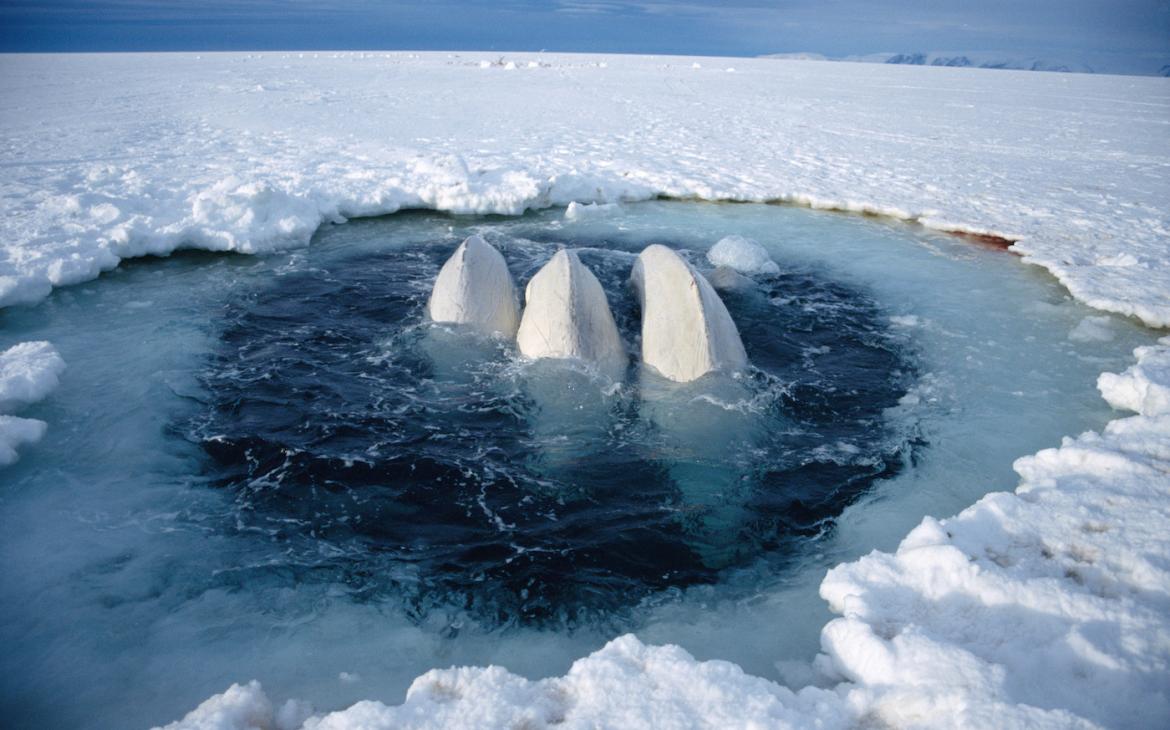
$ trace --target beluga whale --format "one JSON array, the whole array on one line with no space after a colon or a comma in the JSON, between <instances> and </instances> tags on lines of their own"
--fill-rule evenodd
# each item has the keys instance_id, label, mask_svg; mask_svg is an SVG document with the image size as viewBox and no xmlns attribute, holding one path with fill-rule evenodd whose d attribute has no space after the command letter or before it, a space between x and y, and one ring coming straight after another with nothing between
<instances>
[{"instance_id":1,"label":"beluga whale","mask_svg":"<svg viewBox=\"0 0 1170 730\"><path fill-rule=\"evenodd\" d=\"M648 246L635 260L631 280L641 307L643 367L640 374L640 416L651 425L658 451L670 455L665 468L679 495L678 519L690 547L706 566L717 570L737 562L741 548L741 533L751 513L745 508L752 489L746 474L720 464L729 454L741 452L757 441L760 422L751 409L751 389L745 379L730 377L748 368L747 355L732 317L711 284L674 250L658 244Z\"/></svg>"},{"instance_id":2,"label":"beluga whale","mask_svg":"<svg viewBox=\"0 0 1170 730\"><path fill-rule=\"evenodd\" d=\"M465 325L483 334L499 336L510 339L516 335L520 317L520 312L515 284L503 256L478 234L465 239L443 266L436 279L427 307L427 313L433 322Z\"/></svg>"},{"instance_id":3,"label":"beluga whale","mask_svg":"<svg viewBox=\"0 0 1170 730\"><path fill-rule=\"evenodd\" d=\"M642 321L642 360L644 364L669 380L683 383L695 380L711 372L735 373L747 368L747 356L736 326L724 304L709 282L678 254L664 245L654 244L644 249L635 262L630 280L640 302Z\"/></svg>"},{"instance_id":4,"label":"beluga whale","mask_svg":"<svg viewBox=\"0 0 1170 730\"><path fill-rule=\"evenodd\" d=\"M623 372L627 363L627 355L602 286L594 274L583 265L574 251L561 249L530 279L525 292L525 309L517 335L517 345L523 355L532 359L551 359L580 360L615 378Z\"/></svg>"},{"instance_id":5,"label":"beluga whale","mask_svg":"<svg viewBox=\"0 0 1170 730\"><path fill-rule=\"evenodd\" d=\"M559 250L532 278L525 289L525 308L517 337L518 350L529 362L524 369L524 388L531 408L527 425L535 448L529 467L539 474L575 484L582 464L595 463L606 456L597 452L608 447L614 407L622 398L619 386L630 362L601 283L572 250Z\"/></svg>"}]
</instances>

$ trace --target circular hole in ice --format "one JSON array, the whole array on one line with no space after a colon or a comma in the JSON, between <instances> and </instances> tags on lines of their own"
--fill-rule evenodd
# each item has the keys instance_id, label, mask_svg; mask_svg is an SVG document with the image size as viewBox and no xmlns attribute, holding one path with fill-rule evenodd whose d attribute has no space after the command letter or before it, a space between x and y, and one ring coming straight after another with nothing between
<instances>
[{"instance_id":1,"label":"circular hole in ice","mask_svg":"<svg viewBox=\"0 0 1170 730\"><path fill-rule=\"evenodd\" d=\"M911 447L911 434L883 416L913 381L913 359L882 310L867 293L800 266L733 286L721 293L741 333L753 367L741 377L708 376L687 385L672 384L640 369L635 356L626 375L614 381L571 363L521 360L512 345L425 321L425 300L439 268L458 241L452 239L339 258L327 270L294 271L262 282L235 298L203 377L210 406L186 428L206 451L214 483L232 495L240 524L271 537L282 557L269 566L272 573L350 585L355 600L401 602L418 617L437 607L459 606L484 622L574 625L630 606L663 589L718 581L722 573L760 559L784 561L798 541L825 529L836 514L874 480L897 472ZM635 250L646 242L579 241L581 259L600 278L630 352L637 352L640 318L627 282ZM494 239L521 286L557 250L557 243L498 236ZM702 252L683 251L702 270Z\"/></svg>"}]
</instances>

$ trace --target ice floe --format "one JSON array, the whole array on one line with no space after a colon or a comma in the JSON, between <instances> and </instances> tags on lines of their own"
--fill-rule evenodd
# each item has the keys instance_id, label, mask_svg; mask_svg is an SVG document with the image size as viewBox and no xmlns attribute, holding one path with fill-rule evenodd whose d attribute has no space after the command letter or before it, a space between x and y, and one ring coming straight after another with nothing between
<instances>
[{"instance_id":1,"label":"ice floe","mask_svg":"<svg viewBox=\"0 0 1170 730\"><path fill-rule=\"evenodd\" d=\"M719 240L707 253L708 260L717 267L727 267L743 274L778 274L780 270L778 265L771 259L766 249L757 242L738 235L732 235Z\"/></svg>"},{"instance_id":2,"label":"ice floe","mask_svg":"<svg viewBox=\"0 0 1170 730\"><path fill-rule=\"evenodd\" d=\"M44 434L48 424L40 420L7 415L12 411L43 399L58 386L59 378L66 364L50 343L41 341L19 343L0 353L0 467L13 463L18 459L17 449L22 445L36 443Z\"/></svg>"},{"instance_id":3,"label":"ice floe","mask_svg":"<svg viewBox=\"0 0 1170 730\"><path fill-rule=\"evenodd\" d=\"M1149 416L1161 416L1170 415L1170 337L1160 339L1156 345L1137 348L1134 352L1137 363L1121 374L1103 373L1098 380L1098 386L1106 400L1115 408L1132 410Z\"/></svg>"}]
</instances>

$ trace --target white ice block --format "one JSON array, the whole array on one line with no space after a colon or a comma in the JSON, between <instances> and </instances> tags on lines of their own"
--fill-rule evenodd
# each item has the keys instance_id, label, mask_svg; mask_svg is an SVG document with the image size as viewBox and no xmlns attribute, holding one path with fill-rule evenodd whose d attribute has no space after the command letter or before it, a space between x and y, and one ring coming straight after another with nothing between
<instances>
[{"instance_id":1,"label":"white ice block","mask_svg":"<svg viewBox=\"0 0 1170 730\"><path fill-rule=\"evenodd\" d=\"M725 306L709 283L675 252L666 246L655 244L646 248L635 261L631 280L639 298L642 311L642 362L672 381L683 382L692 381L711 371L735 372L746 368L747 356L736 327Z\"/></svg>"},{"instance_id":2,"label":"white ice block","mask_svg":"<svg viewBox=\"0 0 1170 730\"><path fill-rule=\"evenodd\" d=\"M727 267L743 274L751 275L756 274L775 275L780 273L780 268L771 258L765 248L756 241L738 235L726 236L716 243L707 253L708 260L717 267Z\"/></svg>"}]
</instances>

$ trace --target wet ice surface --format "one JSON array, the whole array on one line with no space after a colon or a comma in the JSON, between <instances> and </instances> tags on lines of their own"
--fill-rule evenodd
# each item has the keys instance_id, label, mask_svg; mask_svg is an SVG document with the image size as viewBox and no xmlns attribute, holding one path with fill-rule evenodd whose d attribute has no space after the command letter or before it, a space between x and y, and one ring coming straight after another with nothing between
<instances>
[{"instance_id":1,"label":"wet ice surface","mask_svg":"<svg viewBox=\"0 0 1170 730\"><path fill-rule=\"evenodd\" d=\"M827 565L898 541L925 514L950 514L989 490L1012 487L1011 460L1107 420L1092 383L1101 370L1120 369L1142 330L1075 304L1050 278L1007 254L900 225L780 207L645 203L579 221L563 221L557 211L513 220L411 214L329 228L305 251L260 259L196 254L127 265L100 281L59 292L38 307L3 312L4 342L49 338L69 365L58 392L26 413L55 425L5 476L0 532L6 572L0 595L5 616L2 703L30 726L106 726L132 706L136 725L169 720L233 681L258 677L273 696L307 697L324 709L371 697L397 703L411 678L434 665L499 663L534 676L557 672L620 630L739 663L750 672L799 681L800 665L772 662L809 659L827 612L814 592ZM756 369L739 383L713 380L683 389L643 377L633 364L620 385L562 368L521 363L506 346L421 324L422 302L444 256L473 230L499 245L522 285L560 244L589 247L581 258L603 281L627 344L635 345L637 315L623 283L634 253L653 240L682 248L701 269L705 250L725 235L744 235L764 243L783 272L723 293Z\"/></svg>"}]
</instances>

